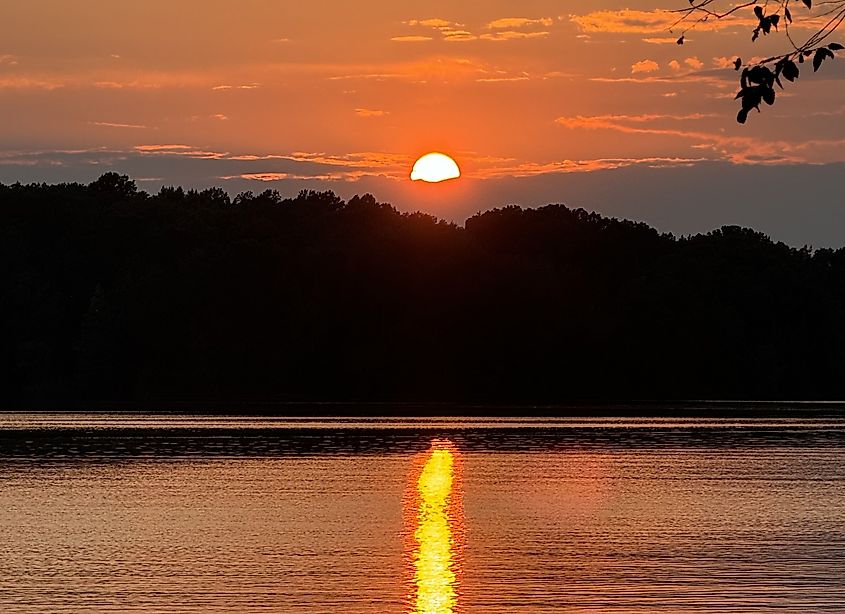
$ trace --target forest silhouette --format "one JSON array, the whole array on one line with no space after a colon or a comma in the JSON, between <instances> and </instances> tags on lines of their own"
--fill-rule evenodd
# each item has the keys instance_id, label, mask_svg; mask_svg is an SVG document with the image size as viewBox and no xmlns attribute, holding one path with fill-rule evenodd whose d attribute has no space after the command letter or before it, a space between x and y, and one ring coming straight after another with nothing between
<instances>
[{"instance_id":1,"label":"forest silhouette","mask_svg":"<svg viewBox=\"0 0 845 614\"><path fill-rule=\"evenodd\" d=\"M638 224L555 204L530 210L512 206L479 213L461 227L424 214L402 213L368 195L344 201L331 192L307 191L287 200L274 191L230 197L220 188L198 191L167 187L154 196L138 190L130 178L110 172L90 185L0 185L0 403L4 407L69 407L97 403L133 404L144 407L177 402L324 401L408 401L530 403L608 399L824 399L845 397L845 249L795 249L751 230L730 225L701 236L675 237Z\"/></svg>"}]
</instances>

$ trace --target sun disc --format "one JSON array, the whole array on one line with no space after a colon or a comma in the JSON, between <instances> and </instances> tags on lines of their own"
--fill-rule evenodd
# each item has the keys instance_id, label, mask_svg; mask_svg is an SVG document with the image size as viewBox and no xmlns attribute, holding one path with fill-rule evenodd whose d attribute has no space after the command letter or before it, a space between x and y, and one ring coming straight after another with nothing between
<instances>
[{"instance_id":1,"label":"sun disc","mask_svg":"<svg viewBox=\"0 0 845 614\"><path fill-rule=\"evenodd\" d=\"M418 159L414 165L411 175L412 181L422 181L430 183L437 183L452 179L460 178L461 174L460 170L456 162L450 157L444 154L437 152L433 152L425 155Z\"/></svg>"}]
</instances>

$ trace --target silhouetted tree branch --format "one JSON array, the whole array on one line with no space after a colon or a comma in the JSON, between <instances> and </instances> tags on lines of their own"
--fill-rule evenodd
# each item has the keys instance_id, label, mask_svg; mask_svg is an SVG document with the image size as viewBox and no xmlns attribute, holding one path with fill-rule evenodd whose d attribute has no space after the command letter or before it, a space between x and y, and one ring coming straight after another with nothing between
<instances>
[{"instance_id":1,"label":"silhouetted tree branch","mask_svg":"<svg viewBox=\"0 0 845 614\"><path fill-rule=\"evenodd\" d=\"M825 60L835 58L834 52L845 49L842 44L828 40L845 20L845 0L829 0L815 3L810 0L754 0L731 6L726 0L688 0L691 6L673 11L680 16L672 27L683 25L685 29L677 42L684 45L686 32L710 21L731 18L750 10L758 22L752 31L752 42L773 32L782 32L792 49L781 54L745 63L737 56L734 67L740 73L740 90L735 97L742 103L736 119L740 123L745 123L752 108L760 111L761 103L774 104L776 97L775 85L783 89L782 78L793 83L800 75L799 65L811 60L814 72L819 70ZM791 30L799 20L807 21L811 19L818 22L814 33L805 40L796 39ZM800 14L792 14L796 5L800 5Z\"/></svg>"}]
</instances>

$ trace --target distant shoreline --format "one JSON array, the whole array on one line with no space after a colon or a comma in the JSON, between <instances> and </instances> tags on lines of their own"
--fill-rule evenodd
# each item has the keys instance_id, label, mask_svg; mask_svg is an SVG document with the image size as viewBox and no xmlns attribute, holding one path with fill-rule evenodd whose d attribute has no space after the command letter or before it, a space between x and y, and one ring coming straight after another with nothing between
<instances>
[{"instance_id":1,"label":"distant shoreline","mask_svg":"<svg viewBox=\"0 0 845 614\"><path fill-rule=\"evenodd\" d=\"M763 418L772 417L795 418L806 417L819 418L832 417L845 419L845 401L750 401L718 400L712 401L605 401L552 404L520 404L381 402L189 402L161 402L148 405L101 403L60 407L12 407L0 408L0 415L20 413L114 414L240 416L339 418L356 418L469 417L516 417L565 418L569 417L670 418Z\"/></svg>"}]
</instances>

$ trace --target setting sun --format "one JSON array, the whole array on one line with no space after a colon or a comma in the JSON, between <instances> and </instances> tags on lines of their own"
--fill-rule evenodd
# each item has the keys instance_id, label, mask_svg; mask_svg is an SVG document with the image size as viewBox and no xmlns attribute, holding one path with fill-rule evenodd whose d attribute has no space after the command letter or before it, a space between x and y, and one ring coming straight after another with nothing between
<instances>
[{"instance_id":1,"label":"setting sun","mask_svg":"<svg viewBox=\"0 0 845 614\"><path fill-rule=\"evenodd\" d=\"M452 179L460 178L461 174L460 170L456 162L450 157L442 153L434 152L425 155L418 159L414 165L411 175L412 181L422 181L430 183L437 183Z\"/></svg>"}]
</instances>

